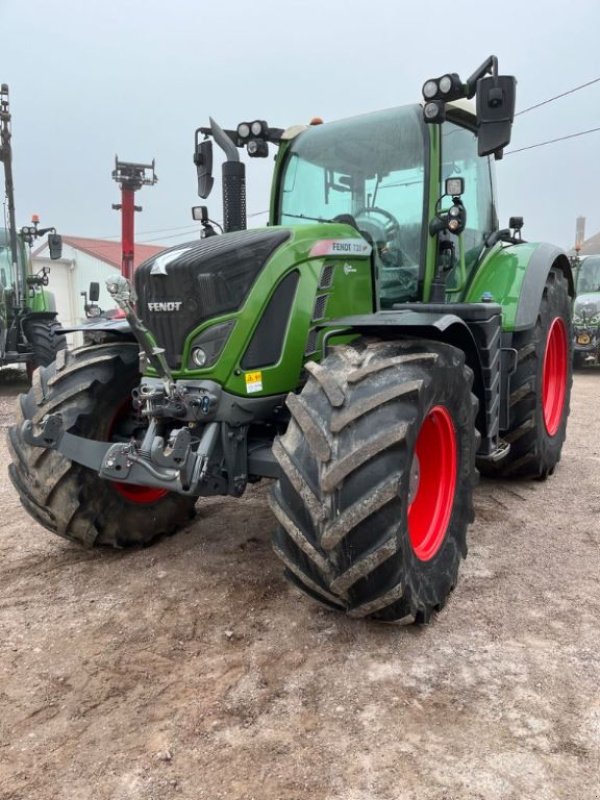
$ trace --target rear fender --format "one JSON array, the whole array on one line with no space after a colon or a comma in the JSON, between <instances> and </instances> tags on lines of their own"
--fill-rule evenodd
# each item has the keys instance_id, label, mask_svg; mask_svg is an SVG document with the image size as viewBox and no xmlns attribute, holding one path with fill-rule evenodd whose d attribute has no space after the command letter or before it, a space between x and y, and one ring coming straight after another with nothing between
<instances>
[{"instance_id":1,"label":"rear fender","mask_svg":"<svg viewBox=\"0 0 600 800\"><path fill-rule=\"evenodd\" d=\"M499 243L483 261L479 267L466 293L465 302L472 303L479 302L486 295L502 306L502 327L505 332L521 331L531 328L535 325L541 302L543 291L551 268L559 268L567 278L570 296L574 297L575 293L573 277L570 262L565 252L554 245L524 242L519 244L507 246Z\"/></svg>"}]
</instances>

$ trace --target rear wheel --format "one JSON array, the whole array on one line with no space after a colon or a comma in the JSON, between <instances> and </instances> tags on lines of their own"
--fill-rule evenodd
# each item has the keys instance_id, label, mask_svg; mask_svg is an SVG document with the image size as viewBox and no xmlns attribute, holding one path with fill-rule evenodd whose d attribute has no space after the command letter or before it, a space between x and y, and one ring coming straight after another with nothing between
<instances>
[{"instance_id":1,"label":"rear wheel","mask_svg":"<svg viewBox=\"0 0 600 800\"><path fill-rule=\"evenodd\" d=\"M20 428L24 418L37 423L48 413L61 413L66 431L88 438L107 441L126 441L138 432L143 422L137 419L130 402L131 391L139 381L137 344L120 342L61 352L51 366L36 370L30 392L19 397L19 423L9 430L9 442L13 460L9 467L9 474L24 507L40 524L58 535L87 546L104 545L120 548L137 545L146 545L161 536L173 533L186 524L193 515L195 499L153 488L112 482L100 479L96 473L67 459L56 451L28 446L22 438Z\"/></svg>"},{"instance_id":2,"label":"rear wheel","mask_svg":"<svg viewBox=\"0 0 600 800\"><path fill-rule=\"evenodd\" d=\"M60 333L61 325L56 319L38 319L34 317L28 319L24 325L26 335L32 350L32 358L27 363L27 370L30 380L34 370L39 366L48 366L55 360L57 352L66 347L66 340L64 334Z\"/></svg>"},{"instance_id":3,"label":"rear wheel","mask_svg":"<svg viewBox=\"0 0 600 800\"><path fill-rule=\"evenodd\" d=\"M432 611L441 609L457 580L459 562L466 554L466 528L473 518L472 491L476 476L475 463L476 435L474 424L477 402L471 393L472 373L465 365L462 352L444 344L423 341L390 343L381 342L337 348L320 365L308 363L309 378L300 395L289 395L287 403L292 415L286 434L275 442L274 451L283 475L274 488L271 503L279 524L274 536L274 549L286 567L287 577L312 598L357 617L368 617L388 622L428 622Z\"/></svg>"},{"instance_id":4,"label":"rear wheel","mask_svg":"<svg viewBox=\"0 0 600 800\"><path fill-rule=\"evenodd\" d=\"M482 472L491 477L522 477L545 478L553 472L560 458L563 444L565 439L572 381L572 338L570 304L567 281L561 270L551 268L545 286L535 328L514 334L513 344L518 354L517 370L511 379L509 430L501 435L511 446L508 455L498 464L483 462L479 465Z\"/></svg>"}]
</instances>

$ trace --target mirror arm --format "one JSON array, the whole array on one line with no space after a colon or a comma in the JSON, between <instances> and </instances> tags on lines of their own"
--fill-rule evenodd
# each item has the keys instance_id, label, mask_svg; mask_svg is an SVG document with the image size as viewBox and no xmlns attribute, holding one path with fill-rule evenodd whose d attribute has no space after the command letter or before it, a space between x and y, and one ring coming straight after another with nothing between
<instances>
[{"instance_id":1,"label":"mirror arm","mask_svg":"<svg viewBox=\"0 0 600 800\"><path fill-rule=\"evenodd\" d=\"M496 56L492 55L478 67L468 79L465 85L466 89L466 96L469 100L475 95L476 91L477 81L481 78L485 76L488 72L496 78L498 74L498 60Z\"/></svg>"}]
</instances>

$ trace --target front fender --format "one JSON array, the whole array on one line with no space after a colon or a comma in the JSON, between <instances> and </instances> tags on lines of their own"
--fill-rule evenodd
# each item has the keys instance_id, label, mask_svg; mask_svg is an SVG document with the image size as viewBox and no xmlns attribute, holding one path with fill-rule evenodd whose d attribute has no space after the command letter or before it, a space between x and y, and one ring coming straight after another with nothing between
<instances>
[{"instance_id":1,"label":"front fender","mask_svg":"<svg viewBox=\"0 0 600 800\"><path fill-rule=\"evenodd\" d=\"M48 313L56 315L56 302L54 293L45 288L36 287L30 296L28 301L28 305L31 312L36 313Z\"/></svg>"},{"instance_id":2,"label":"front fender","mask_svg":"<svg viewBox=\"0 0 600 800\"><path fill-rule=\"evenodd\" d=\"M466 302L480 302L482 297L487 294L492 296L493 301L502 305L502 326L504 331L519 331L533 327L536 321L544 288L550 269L554 266L563 272L568 281L570 297L574 297L574 284L570 262L565 252L556 246L544 243L524 243L506 246L500 243L486 256L477 270L464 298Z\"/></svg>"},{"instance_id":3,"label":"front fender","mask_svg":"<svg viewBox=\"0 0 600 800\"><path fill-rule=\"evenodd\" d=\"M61 333L69 333L79 331L85 333L99 333L104 332L115 333L128 336L134 338L131 328L127 320L122 318L110 319L103 318L73 326L68 326L61 329Z\"/></svg>"}]
</instances>

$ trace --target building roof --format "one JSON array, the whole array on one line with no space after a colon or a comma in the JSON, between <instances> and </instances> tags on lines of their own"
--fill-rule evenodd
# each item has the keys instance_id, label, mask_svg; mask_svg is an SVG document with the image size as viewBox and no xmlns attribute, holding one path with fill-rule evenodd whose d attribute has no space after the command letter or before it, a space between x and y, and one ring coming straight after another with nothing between
<instances>
[{"instance_id":1,"label":"building roof","mask_svg":"<svg viewBox=\"0 0 600 800\"><path fill-rule=\"evenodd\" d=\"M593 255L600 254L600 232L585 240L582 245L580 250L579 255Z\"/></svg>"},{"instance_id":2,"label":"building roof","mask_svg":"<svg viewBox=\"0 0 600 800\"><path fill-rule=\"evenodd\" d=\"M62 235L63 243L94 257L120 270L122 260L121 243L117 241ZM140 244L136 243L134 253L134 268L149 258L164 250L165 246L158 245ZM48 244L44 243L31 254L34 256L40 254Z\"/></svg>"}]
</instances>

